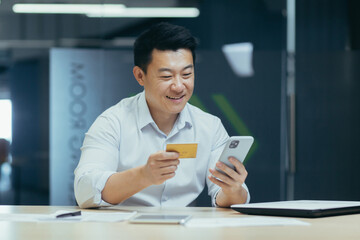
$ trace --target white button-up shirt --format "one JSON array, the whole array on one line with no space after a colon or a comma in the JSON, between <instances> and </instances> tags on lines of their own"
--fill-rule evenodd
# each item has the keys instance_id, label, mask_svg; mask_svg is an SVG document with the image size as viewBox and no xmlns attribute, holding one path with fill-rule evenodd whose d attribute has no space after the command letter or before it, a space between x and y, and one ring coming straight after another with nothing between
<instances>
[{"instance_id":1,"label":"white button-up shirt","mask_svg":"<svg viewBox=\"0 0 360 240\"><path fill-rule=\"evenodd\" d=\"M102 200L101 193L109 177L113 174L146 164L149 156L157 151L165 149L167 143L198 143L197 156L192 159L181 159L174 177L159 185L153 185L141 191L124 201L119 205L164 206L186 206L193 202L203 190L206 182L208 188L208 192L212 199L212 205L215 205L215 197L220 188L207 178L209 168L214 168L217 161L229 137L219 118L205 112L187 103L176 121L169 135L164 134L157 126L152 118L145 99L145 93L143 92L133 97L124 99L100 115L89 129L85 136L80 161L75 171L75 177L74 186L76 199L80 207L85 208L89 207L108 206L109 204ZM249 202L250 194L246 202ZM248 191L244 183L244 188Z\"/></svg>"}]
</instances>

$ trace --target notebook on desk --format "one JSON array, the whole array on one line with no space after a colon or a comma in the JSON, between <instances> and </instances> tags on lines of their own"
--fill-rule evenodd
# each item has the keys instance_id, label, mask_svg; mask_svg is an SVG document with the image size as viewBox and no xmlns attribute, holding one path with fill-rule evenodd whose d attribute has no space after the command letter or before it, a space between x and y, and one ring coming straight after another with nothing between
<instances>
[{"instance_id":1,"label":"notebook on desk","mask_svg":"<svg viewBox=\"0 0 360 240\"><path fill-rule=\"evenodd\" d=\"M354 201L332 201L310 200L298 200L294 201L288 201L270 202L258 203L246 204L232 205L231 208L237 211L245 214L258 215L285 216L292 217L304 217L311 218L331 216L360 213L360 202Z\"/></svg>"}]
</instances>

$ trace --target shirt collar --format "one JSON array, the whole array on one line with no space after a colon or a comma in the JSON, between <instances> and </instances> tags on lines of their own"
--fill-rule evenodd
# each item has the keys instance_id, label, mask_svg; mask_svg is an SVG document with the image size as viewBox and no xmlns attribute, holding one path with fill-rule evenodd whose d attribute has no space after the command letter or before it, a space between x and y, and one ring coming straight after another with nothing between
<instances>
[{"instance_id":1,"label":"shirt collar","mask_svg":"<svg viewBox=\"0 0 360 240\"><path fill-rule=\"evenodd\" d=\"M181 129L187 126L192 127L192 121L190 117L189 111L188 107L189 109L188 103L187 103L181 113L180 113L178 118L175 124L175 126L179 129Z\"/></svg>"},{"instance_id":2,"label":"shirt collar","mask_svg":"<svg viewBox=\"0 0 360 240\"><path fill-rule=\"evenodd\" d=\"M140 129L141 129L148 125L152 123L156 125L150 113L150 111L147 104L145 96L145 91L144 91L140 94L138 102L138 125ZM192 127L192 121L190 116L188 107L188 103L187 103L182 111L179 115L179 116L174 125L177 129L181 129L185 127L186 126Z\"/></svg>"},{"instance_id":3,"label":"shirt collar","mask_svg":"<svg viewBox=\"0 0 360 240\"><path fill-rule=\"evenodd\" d=\"M143 91L140 95L138 101L138 125L140 129L141 129L149 124L154 123L155 123L154 120L153 120L148 107L145 96L145 92Z\"/></svg>"}]
</instances>

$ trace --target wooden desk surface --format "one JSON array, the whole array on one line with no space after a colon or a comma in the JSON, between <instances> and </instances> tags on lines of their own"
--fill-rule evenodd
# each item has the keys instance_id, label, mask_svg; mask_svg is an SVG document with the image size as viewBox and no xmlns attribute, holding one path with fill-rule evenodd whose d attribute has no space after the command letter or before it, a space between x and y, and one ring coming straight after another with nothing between
<instances>
[{"instance_id":1,"label":"wooden desk surface","mask_svg":"<svg viewBox=\"0 0 360 240\"><path fill-rule=\"evenodd\" d=\"M114 239L122 240L131 239L177 240L192 240L190 239L202 240L223 239L230 240L234 239L238 240L243 239L292 239L311 240L309 239L335 240L360 239L360 214L351 215L312 219L301 218L300 220L311 223L311 226L285 226L251 227L213 228L187 228L181 225L141 224L132 224L125 222L108 223L94 222L46 222L32 223L20 222L0 221L0 240L15 239L33 240L50 239L72 240L89 239L103 240ZM233 217L246 216L229 209L188 207L186 208L166 208L144 207L117 207L98 210L83 210L87 211L124 211L135 210L141 213L155 213L182 214L187 213L197 217ZM58 210L68 210L79 209L76 207L52 206L0 206L0 214L5 213L53 213Z\"/></svg>"}]
</instances>

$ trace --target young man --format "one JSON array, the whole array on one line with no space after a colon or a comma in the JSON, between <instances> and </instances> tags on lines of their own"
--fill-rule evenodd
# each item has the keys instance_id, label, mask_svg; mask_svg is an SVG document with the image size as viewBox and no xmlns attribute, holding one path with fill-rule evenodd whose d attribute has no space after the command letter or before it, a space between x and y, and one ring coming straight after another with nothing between
<instances>
[{"instance_id":1,"label":"young man","mask_svg":"<svg viewBox=\"0 0 360 240\"><path fill-rule=\"evenodd\" d=\"M139 36L134 45L134 54L135 66L133 70L134 77L140 85L144 87L144 91L133 97L124 99L100 115L92 125L85 137L80 162L75 171L75 195L78 203L81 208L104 206L111 204L153 206L187 206L197 198L207 183L213 206L227 207L231 205L249 202L249 195L245 182L247 175L246 169L241 162L233 158L229 159L236 167L236 172L217 161L229 136L219 119L187 103L193 92L195 75L194 71L196 40L186 28L165 23L158 23ZM164 151L167 143L198 143L197 155L195 159L179 159L178 153ZM226 173L226 175L215 170L215 165Z\"/></svg>"}]
</instances>

